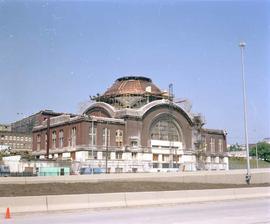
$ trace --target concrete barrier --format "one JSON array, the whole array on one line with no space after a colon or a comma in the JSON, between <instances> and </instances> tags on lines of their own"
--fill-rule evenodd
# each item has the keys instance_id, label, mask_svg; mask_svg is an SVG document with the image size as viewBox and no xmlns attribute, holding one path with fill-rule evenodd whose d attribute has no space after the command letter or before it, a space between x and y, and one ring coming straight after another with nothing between
<instances>
[{"instance_id":1,"label":"concrete barrier","mask_svg":"<svg viewBox=\"0 0 270 224\"><path fill-rule=\"evenodd\" d=\"M47 211L47 201L46 196L34 196L28 197L30 196L26 196L24 197L0 197L0 213L4 213L8 207L11 209L11 212L16 212L14 213L21 212L43 212Z\"/></svg>"},{"instance_id":2,"label":"concrete barrier","mask_svg":"<svg viewBox=\"0 0 270 224\"><path fill-rule=\"evenodd\" d=\"M159 199L160 203L162 200L162 194L165 192L130 192L126 193L126 205L127 207L145 205L151 205L156 204Z\"/></svg>"},{"instance_id":3,"label":"concrete barrier","mask_svg":"<svg viewBox=\"0 0 270 224\"><path fill-rule=\"evenodd\" d=\"M270 187L260 187L258 188L245 188L223 189L197 190L178 191L144 192L108 193L110 194L89 194L67 195L54 195L42 196L20 197L0 197L0 213L4 213L7 207L9 207L12 213L27 212L43 212L65 210L67 210L97 208L132 207L137 206L158 205L183 203L200 202L226 200L243 199L266 197L270 197Z\"/></svg>"},{"instance_id":4,"label":"concrete barrier","mask_svg":"<svg viewBox=\"0 0 270 224\"><path fill-rule=\"evenodd\" d=\"M231 200L235 199L235 197L233 189L222 189L222 192L221 189L211 189L213 190L209 190L203 191L197 190L187 191L185 197L186 195L186 202L197 202L212 201L227 200Z\"/></svg>"},{"instance_id":5,"label":"concrete barrier","mask_svg":"<svg viewBox=\"0 0 270 224\"><path fill-rule=\"evenodd\" d=\"M151 192L132 192L126 193L126 201L127 207L132 206L147 205L170 204L184 203L199 202L209 201L222 200L231 200L235 199L235 194L234 189L222 189L222 193L220 189L212 189L210 190L197 190L177 191L173 191ZM256 196L261 196L260 194Z\"/></svg>"},{"instance_id":6,"label":"concrete barrier","mask_svg":"<svg viewBox=\"0 0 270 224\"><path fill-rule=\"evenodd\" d=\"M262 197L270 197L270 187L265 187L261 188L237 188L233 189L234 191L235 200L236 199L240 199Z\"/></svg>"},{"instance_id":7,"label":"concrete barrier","mask_svg":"<svg viewBox=\"0 0 270 224\"><path fill-rule=\"evenodd\" d=\"M270 170L267 172L265 172L257 173L253 175L252 174L252 178L251 183L257 183L255 184L264 183L270 183Z\"/></svg>"},{"instance_id":8,"label":"concrete barrier","mask_svg":"<svg viewBox=\"0 0 270 224\"><path fill-rule=\"evenodd\" d=\"M107 207L105 208L116 207L126 207L126 202L125 193L111 193L107 194L89 194L89 205L88 203L89 208L102 208Z\"/></svg>"},{"instance_id":9,"label":"concrete barrier","mask_svg":"<svg viewBox=\"0 0 270 224\"><path fill-rule=\"evenodd\" d=\"M67 210L72 209L87 209L89 205L89 198L88 194L78 194L76 195L52 195L46 196L47 200L47 211Z\"/></svg>"}]
</instances>

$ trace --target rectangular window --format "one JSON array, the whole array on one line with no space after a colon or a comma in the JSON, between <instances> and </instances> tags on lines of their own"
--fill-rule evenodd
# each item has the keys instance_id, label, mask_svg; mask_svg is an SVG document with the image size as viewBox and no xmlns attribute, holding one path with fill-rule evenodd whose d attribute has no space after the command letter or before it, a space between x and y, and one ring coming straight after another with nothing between
<instances>
[{"instance_id":1,"label":"rectangular window","mask_svg":"<svg viewBox=\"0 0 270 224\"><path fill-rule=\"evenodd\" d=\"M64 131L62 130L60 130L59 135L59 148L63 148L64 142Z\"/></svg>"},{"instance_id":2,"label":"rectangular window","mask_svg":"<svg viewBox=\"0 0 270 224\"><path fill-rule=\"evenodd\" d=\"M96 145L96 137L97 129L93 124L93 122L90 123L89 134L89 144L92 145Z\"/></svg>"},{"instance_id":3,"label":"rectangular window","mask_svg":"<svg viewBox=\"0 0 270 224\"><path fill-rule=\"evenodd\" d=\"M76 146L76 127L73 127L71 131L71 143L72 147Z\"/></svg>"},{"instance_id":4,"label":"rectangular window","mask_svg":"<svg viewBox=\"0 0 270 224\"><path fill-rule=\"evenodd\" d=\"M56 146L56 131L53 131L52 134L52 146L55 150Z\"/></svg>"},{"instance_id":5,"label":"rectangular window","mask_svg":"<svg viewBox=\"0 0 270 224\"><path fill-rule=\"evenodd\" d=\"M215 151L215 139L214 138L210 138L210 147L211 153L214 153Z\"/></svg>"},{"instance_id":6,"label":"rectangular window","mask_svg":"<svg viewBox=\"0 0 270 224\"><path fill-rule=\"evenodd\" d=\"M116 144L118 147L122 147L123 143L123 131L118 129L117 131L116 129L116 136L115 140Z\"/></svg>"},{"instance_id":7,"label":"rectangular window","mask_svg":"<svg viewBox=\"0 0 270 224\"><path fill-rule=\"evenodd\" d=\"M175 162L179 162L179 160L180 156L178 155L173 155L173 161Z\"/></svg>"},{"instance_id":8,"label":"rectangular window","mask_svg":"<svg viewBox=\"0 0 270 224\"><path fill-rule=\"evenodd\" d=\"M162 155L162 161L166 162L170 162L170 158L169 155Z\"/></svg>"},{"instance_id":9,"label":"rectangular window","mask_svg":"<svg viewBox=\"0 0 270 224\"><path fill-rule=\"evenodd\" d=\"M158 154L153 154L153 161L158 161Z\"/></svg>"},{"instance_id":10,"label":"rectangular window","mask_svg":"<svg viewBox=\"0 0 270 224\"><path fill-rule=\"evenodd\" d=\"M163 165L162 163L162 168L169 168L169 163L164 163Z\"/></svg>"},{"instance_id":11,"label":"rectangular window","mask_svg":"<svg viewBox=\"0 0 270 224\"><path fill-rule=\"evenodd\" d=\"M136 140L132 140L131 143L131 147L137 147L138 146L138 142Z\"/></svg>"},{"instance_id":12,"label":"rectangular window","mask_svg":"<svg viewBox=\"0 0 270 224\"><path fill-rule=\"evenodd\" d=\"M45 135L45 149L47 149L47 145L48 139L47 132Z\"/></svg>"},{"instance_id":13,"label":"rectangular window","mask_svg":"<svg viewBox=\"0 0 270 224\"><path fill-rule=\"evenodd\" d=\"M218 143L219 152L223 152L223 141L224 140L220 139L219 138Z\"/></svg>"},{"instance_id":14,"label":"rectangular window","mask_svg":"<svg viewBox=\"0 0 270 224\"><path fill-rule=\"evenodd\" d=\"M116 152L116 159L122 159L123 152Z\"/></svg>"},{"instance_id":15,"label":"rectangular window","mask_svg":"<svg viewBox=\"0 0 270 224\"><path fill-rule=\"evenodd\" d=\"M39 151L41 147L41 137L39 133L37 136L37 151Z\"/></svg>"},{"instance_id":16,"label":"rectangular window","mask_svg":"<svg viewBox=\"0 0 270 224\"><path fill-rule=\"evenodd\" d=\"M137 152L132 152L132 159L137 159Z\"/></svg>"},{"instance_id":17,"label":"rectangular window","mask_svg":"<svg viewBox=\"0 0 270 224\"><path fill-rule=\"evenodd\" d=\"M97 151L93 151L93 155L92 156L92 151L88 151L88 158L91 159L97 159Z\"/></svg>"},{"instance_id":18,"label":"rectangular window","mask_svg":"<svg viewBox=\"0 0 270 224\"><path fill-rule=\"evenodd\" d=\"M102 157L105 161L106 159L106 156L107 152L105 151L103 152L102 153ZM110 160L111 159L111 155L110 154L112 153L108 152L108 158L107 159Z\"/></svg>"},{"instance_id":19,"label":"rectangular window","mask_svg":"<svg viewBox=\"0 0 270 224\"><path fill-rule=\"evenodd\" d=\"M110 130L107 128L103 128L102 134L103 132L102 139L103 146L110 146Z\"/></svg>"}]
</instances>

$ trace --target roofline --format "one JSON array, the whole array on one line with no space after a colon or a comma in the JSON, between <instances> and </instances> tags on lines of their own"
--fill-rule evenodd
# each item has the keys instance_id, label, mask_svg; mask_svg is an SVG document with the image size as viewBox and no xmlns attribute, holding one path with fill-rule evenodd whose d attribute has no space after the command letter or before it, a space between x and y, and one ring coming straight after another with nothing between
<instances>
[{"instance_id":1,"label":"roofline","mask_svg":"<svg viewBox=\"0 0 270 224\"><path fill-rule=\"evenodd\" d=\"M227 132L225 130L219 129L213 129L203 128L202 130L209 134L218 134L227 135Z\"/></svg>"},{"instance_id":2,"label":"roofline","mask_svg":"<svg viewBox=\"0 0 270 224\"><path fill-rule=\"evenodd\" d=\"M109 118L100 117L92 116L87 116L79 115L79 116L71 118L71 120L66 120L55 123L50 125L50 128L55 128L60 126L72 124L82 122L89 122L93 121L97 122L114 123L121 124L125 124L125 122L123 119ZM32 133L38 132L42 130L46 130L47 128L47 122L44 122L46 123L34 127L32 131Z\"/></svg>"}]
</instances>

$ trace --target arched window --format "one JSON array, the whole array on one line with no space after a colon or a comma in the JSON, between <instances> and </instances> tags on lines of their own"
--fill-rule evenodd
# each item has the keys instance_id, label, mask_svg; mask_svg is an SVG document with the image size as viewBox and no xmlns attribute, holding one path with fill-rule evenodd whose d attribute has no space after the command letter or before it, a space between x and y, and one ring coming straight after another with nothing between
<instances>
[{"instance_id":1,"label":"arched window","mask_svg":"<svg viewBox=\"0 0 270 224\"><path fill-rule=\"evenodd\" d=\"M181 142L182 140L181 134L180 133L176 125L172 119L163 119L165 120L160 120L158 121L152 126L151 131L151 140L174 141Z\"/></svg>"}]
</instances>

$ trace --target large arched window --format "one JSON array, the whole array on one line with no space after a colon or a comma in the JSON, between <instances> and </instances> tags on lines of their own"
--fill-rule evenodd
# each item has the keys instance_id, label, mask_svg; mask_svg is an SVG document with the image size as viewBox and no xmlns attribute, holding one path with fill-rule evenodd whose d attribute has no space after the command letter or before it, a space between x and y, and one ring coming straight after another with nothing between
<instances>
[{"instance_id":1,"label":"large arched window","mask_svg":"<svg viewBox=\"0 0 270 224\"><path fill-rule=\"evenodd\" d=\"M162 119L164 120L159 120L155 123L154 124L151 129L151 140L174 141L177 142L182 142L182 138L180 133L176 125L172 119Z\"/></svg>"}]
</instances>

